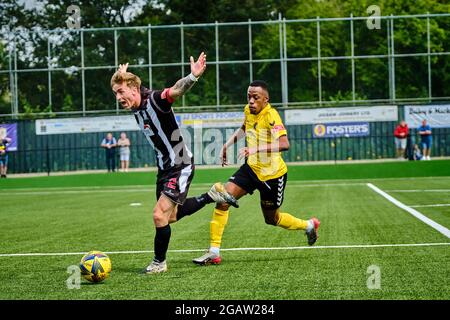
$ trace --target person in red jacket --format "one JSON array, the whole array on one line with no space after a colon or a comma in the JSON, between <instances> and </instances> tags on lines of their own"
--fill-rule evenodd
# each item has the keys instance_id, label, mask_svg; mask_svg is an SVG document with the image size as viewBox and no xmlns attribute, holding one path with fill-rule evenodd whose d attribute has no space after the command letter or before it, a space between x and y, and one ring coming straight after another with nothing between
<instances>
[{"instance_id":1,"label":"person in red jacket","mask_svg":"<svg viewBox=\"0 0 450 320\"><path fill-rule=\"evenodd\" d=\"M407 143L407 139L409 132L408 126L407 125L405 121L401 121L397 126L394 131L395 141L396 150L397 154L396 153L397 158L402 159L404 158L405 151Z\"/></svg>"}]
</instances>

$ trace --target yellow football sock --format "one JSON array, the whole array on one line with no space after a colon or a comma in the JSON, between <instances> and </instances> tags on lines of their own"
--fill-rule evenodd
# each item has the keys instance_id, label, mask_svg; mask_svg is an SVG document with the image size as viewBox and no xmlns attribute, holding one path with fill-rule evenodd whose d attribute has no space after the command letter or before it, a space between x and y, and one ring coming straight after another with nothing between
<instances>
[{"instance_id":1,"label":"yellow football sock","mask_svg":"<svg viewBox=\"0 0 450 320\"><path fill-rule=\"evenodd\" d=\"M213 215L212 220L210 223L210 243L211 247L215 247L219 248L221 244L222 237L224 230L226 223L227 225L229 211L228 210L224 211L216 208L215 207Z\"/></svg>"},{"instance_id":2,"label":"yellow football sock","mask_svg":"<svg viewBox=\"0 0 450 320\"><path fill-rule=\"evenodd\" d=\"M277 226L290 230L305 230L308 226L308 221L306 220L299 219L295 217L288 213L281 213L281 212L277 215L279 215L279 220L278 218Z\"/></svg>"}]
</instances>

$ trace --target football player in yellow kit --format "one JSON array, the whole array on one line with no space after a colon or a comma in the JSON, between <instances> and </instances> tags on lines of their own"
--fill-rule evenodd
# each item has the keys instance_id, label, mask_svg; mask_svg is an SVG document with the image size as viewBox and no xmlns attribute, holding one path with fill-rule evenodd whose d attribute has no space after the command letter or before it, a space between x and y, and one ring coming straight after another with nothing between
<instances>
[{"instance_id":1,"label":"football player in yellow kit","mask_svg":"<svg viewBox=\"0 0 450 320\"><path fill-rule=\"evenodd\" d=\"M289 149L289 143L286 130L278 113L269 103L268 83L258 80L252 82L248 88L247 96L248 102L244 109L245 119L243 125L230 137L221 150L222 166L227 165L227 148L231 146L241 138L245 136L246 140L246 147L239 150L238 158L246 158L245 162L229 180L225 186L226 191L237 199L258 189L260 196L261 209L266 223L271 225L278 226L290 230L305 230L309 245L313 245L317 239L317 232L320 222L316 217L306 220L299 219L290 214L280 210L284 195L284 191L287 180L287 167L281 156L281 152ZM229 205L225 203L216 205L210 225L210 248L204 255L192 261L200 265L217 264L221 263L220 248L223 232L228 220L229 210Z\"/></svg>"}]
</instances>

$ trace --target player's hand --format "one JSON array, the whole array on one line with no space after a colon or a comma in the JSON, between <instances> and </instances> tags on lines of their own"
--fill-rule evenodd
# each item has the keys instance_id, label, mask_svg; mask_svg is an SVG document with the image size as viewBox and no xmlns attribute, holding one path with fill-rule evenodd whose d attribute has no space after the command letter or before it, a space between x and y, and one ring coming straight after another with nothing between
<instances>
[{"instance_id":1,"label":"player's hand","mask_svg":"<svg viewBox=\"0 0 450 320\"><path fill-rule=\"evenodd\" d=\"M224 166L228 165L227 160L227 151L226 146L223 146L221 150L221 164L223 168Z\"/></svg>"},{"instance_id":2,"label":"player's hand","mask_svg":"<svg viewBox=\"0 0 450 320\"><path fill-rule=\"evenodd\" d=\"M198 78L199 77L203 74L206 68L206 55L203 51L198 58L196 62L194 62L194 58L191 56L190 58L191 72L194 76Z\"/></svg>"},{"instance_id":3,"label":"player's hand","mask_svg":"<svg viewBox=\"0 0 450 320\"><path fill-rule=\"evenodd\" d=\"M121 73L126 73L127 71L127 70L129 63L124 63L126 64L121 65L123 64L119 64L118 72L119 71Z\"/></svg>"}]
</instances>

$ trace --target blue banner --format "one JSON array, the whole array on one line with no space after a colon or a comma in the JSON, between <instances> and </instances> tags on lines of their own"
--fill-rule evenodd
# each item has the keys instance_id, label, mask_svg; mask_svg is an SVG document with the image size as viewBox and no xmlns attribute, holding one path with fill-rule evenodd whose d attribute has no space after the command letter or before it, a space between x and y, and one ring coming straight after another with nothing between
<instances>
[{"instance_id":1,"label":"blue banner","mask_svg":"<svg viewBox=\"0 0 450 320\"><path fill-rule=\"evenodd\" d=\"M369 136L370 132L369 122L349 122L347 123L333 123L317 124L313 125L313 138L321 138L344 137L354 137Z\"/></svg>"},{"instance_id":2,"label":"blue banner","mask_svg":"<svg viewBox=\"0 0 450 320\"><path fill-rule=\"evenodd\" d=\"M7 151L17 151L18 140L17 139L17 126L16 122L11 124L0 124L0 139L9 138L11 139L11 142L7 144Z\"/></svg>"}]
</instances>

